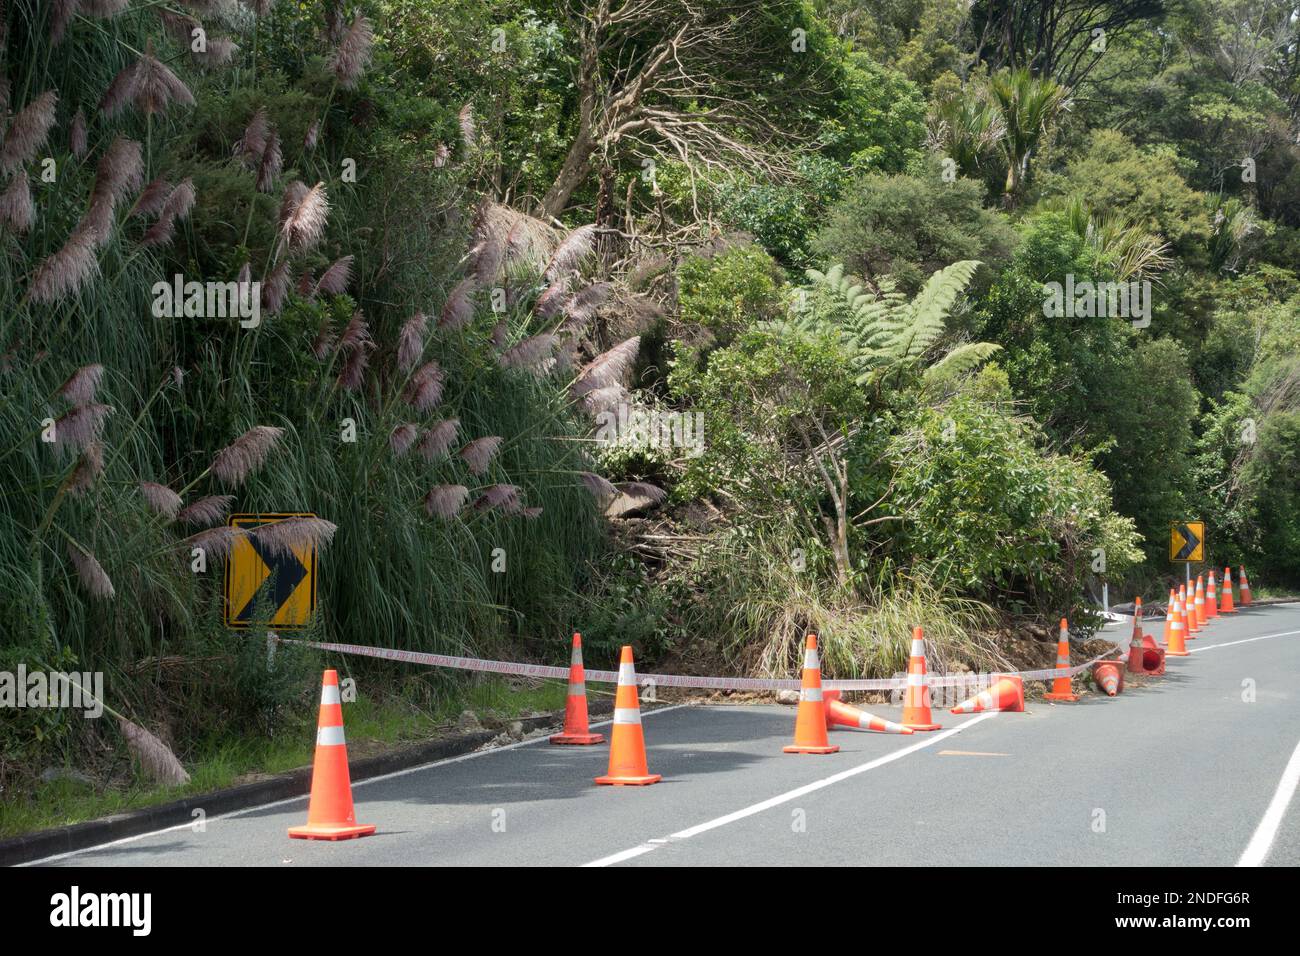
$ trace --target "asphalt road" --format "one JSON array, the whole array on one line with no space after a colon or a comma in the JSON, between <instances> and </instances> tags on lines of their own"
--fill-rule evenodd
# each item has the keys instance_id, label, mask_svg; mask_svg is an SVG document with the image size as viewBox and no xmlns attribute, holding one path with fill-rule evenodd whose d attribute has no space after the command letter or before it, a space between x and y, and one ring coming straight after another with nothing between
<instances>
[{"instance_id":1,"label":"asphalt road","mask_svg":"<svg viewBox=\"0 0 1300 956\"><path fill-rule=\"evenodd\" d=\"M1300 605L1276 605L1221 618L1190 645L1194 656L1170 662L1166 678L1112 699L1092 697L1071 705L1031 702L1026 714L938 716L944 730L905 737L843 730L832 734L841 752L824 757L782 754L793 728L794 708L774 706L681 706L644 714L650 769L665 780L648 788L597 788L591 779L606 769L607 747L561 748L533 740L359 783L354 788L358 821L378 824L376 836L338 843L289 840L285 828L306 821L306 799L296 799L208 820L202 833L185 826L43 861L55 865L516 865L768 865L801 864L1234 865L1243 859L1273 865L1300 865L1300 797L1288 803L1300 757ZM877 707L874 712L897 719L897 707Z\"/></svg>"}]
</instances>

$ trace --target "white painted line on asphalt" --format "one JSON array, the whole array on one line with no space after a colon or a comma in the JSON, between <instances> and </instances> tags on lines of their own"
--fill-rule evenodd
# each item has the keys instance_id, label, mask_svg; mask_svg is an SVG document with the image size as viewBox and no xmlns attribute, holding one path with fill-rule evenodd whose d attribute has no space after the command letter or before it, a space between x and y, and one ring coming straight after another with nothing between
<instances>
[{"instance_id":1,"label":"white painted line on asphalt","mask_svg":"<svg viewBox=\"0 0 1300 956\"><path fill-rule=\"evenodd\" d=\"M497 747L487 748L370 778L352 782L353 789L446 765L519 748L548 740L548 735L543 735ZM36 866L133 842L150 837L193 828L194 823L189 822L39 859L18 866ZM228 819L256 811L268 809L308 799L306 794L244 808L210 818L207 823ZM690 706L690 704L675 704L643 711L643 716L649 716ZM589 723L590 728L606 726L612 724L612 719Z\"/></svg>"},{"instance_id":2,"label":"white painted line on asphalt","mask_svg":"<svg viewBox=\"0 0 1300 956\"><path fill-rule=\"evenodd\" d=\"M1218 644L1208 645L1191 648L1189 653L1194 653L1259 641L1280 637L1297 635L1300 634L1300 630L1293 630L1295 631L1282 632Z\"/></svg>"},{"instance_id":3,"label":"white painted line on asphalt","mask_svg":"<svg viewBox=\"0 0 1300 956\"><path fill-rule=\"evenodd\" d=\"M1237 863L1238 867L1257 867L1264 863L1291 801L1300 782L1300 743L1298 743L1282 775L1275 793L1251 840Z\"/></svg>"},{"instance_id":4,"label":"white painted line on asphalt","mask_svg":"<svg viewBox=\"0 0 1300 956\"><path fill-rule=\"evenodd\" d=\"M586 863L584 867L604 867L642 855L663 846L666 842L685 840L748 817L908 756L965 730L986 719L997 716L997 712L986 712L948 730L934 734L919 742L892 752L886 755L717 818L671 834L665 839L651 840L629 849Z\"/></svg>"}]
</instances>

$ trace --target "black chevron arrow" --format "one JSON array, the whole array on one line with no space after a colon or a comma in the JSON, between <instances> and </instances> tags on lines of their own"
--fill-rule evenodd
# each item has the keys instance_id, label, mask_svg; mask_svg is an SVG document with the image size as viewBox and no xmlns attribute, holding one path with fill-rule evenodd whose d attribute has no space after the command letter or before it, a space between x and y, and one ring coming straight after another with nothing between
<instances>
[{"instance_id":1,"label":"black chevron arrow","mask_svg":"<svg viewBox=\"0 0 1300 956\"><path fill-rule=\"evenodd\" d=\"M1189 526L1180 524L1176 527L1185 540L1185 544L1176 555L1176 560L1189 560L1192 554L1194 554L1200 543L1200 539L1193 533Z\"/></svg>"},{"instance_id":2,"label":"black chevron arrow","mask_svg":"<svg viewBox=\"0 0 1300 956\"><path fill-rule=\"evenodd\" d=\"M249 543L271 573L235 617L235 621L242 623L251 623L253 609L258 601L259 596L266 595L263 599L273 608L267 619L274 618L298 585L308 574L308 570L291 551L271 553L258 539L256 530L249 532Z\"/></svg>"}]
</instances>

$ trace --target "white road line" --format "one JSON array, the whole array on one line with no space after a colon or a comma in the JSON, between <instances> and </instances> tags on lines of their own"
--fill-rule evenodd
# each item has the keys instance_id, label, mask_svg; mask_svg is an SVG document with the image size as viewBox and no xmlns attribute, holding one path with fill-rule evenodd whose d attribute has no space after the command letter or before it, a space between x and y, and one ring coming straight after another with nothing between
<instances>
[{"instance_id":1,"label":"white road line","mask_svg":"<svg viewBox=\"0 0 1300 956\"><path fill-rule=\"evenodd\" d=\"M748 817L887 764L921 750L961 732L986 719L997 716L997 712L986 712L946 731L927 736L924 740L875 759L728 814L674 833L665 839L649 841L632 848L586 863L585 867L604 867L645 854L670 842L684 840Z\"/></svg>"},{"instance_id":2,"label":"white road line","mask_svg":"<svg viewBox=\"0 0 1300 956\"><path fill-rule=\"evenodd\" d=\"M1285 636L1291 636L1300 634L1300 630L1293 630L1295 631L1282 632L1218 644L1208 645L1191 648L1189 652L1193 653L1227 647Z\"/></svg>"},{"instance_id":3,"label":"white road line","mask_svg":"<svg viewBox=\"0 0 1300 956\"><path fill-rule=\"evenodd\" d=\"M352 782L353 789L451 764L539 743L548 740L548 734L497 747L485 748L468 753ZM153 836L193 828L194 824L190 822L135 835L108 842L23 863L18 866L36 866L133 842ZM209 823L305 800L307 794L243 808L210 818ZM676 704L645 710L641 716L649 716L690 706L690 704ZM590 723L591 728L612 725L611 719Z\"/></svg>"},{"instance_id":4,"label":"white road line","mask_svg":"<svg viewBox=\"0 0 1300 956\"><path fill-rule=\"evenodd\" d=\"M1275 793L1267 809L1244 852L1236 865L1240 867L1251 867L1260 866L1264 863L1291 801L1300 782L1300 743L1298 743L1282 775Z\"/></svg>"}]
</instances>

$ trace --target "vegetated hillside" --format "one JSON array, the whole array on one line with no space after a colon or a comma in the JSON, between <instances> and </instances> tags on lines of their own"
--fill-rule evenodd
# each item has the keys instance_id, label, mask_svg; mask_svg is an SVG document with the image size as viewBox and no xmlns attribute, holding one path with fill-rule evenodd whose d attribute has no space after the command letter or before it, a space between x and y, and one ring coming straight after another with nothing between
<instances>
[{"instance_id":1,"label":"vegetated hillside","mask_svg":"<svg viewBox=\"0 0 1300 956\"><path fill-rule=\"evenodd\" d=\"M321 549L320 613L308 636L419 649L560 659L568 631L583 629L593 660L630 641L642 657L786 673L808 628L822 633L828 669L843 676L900 669L912 625L925 625L940 665L1001 663L994 629L1003 615L1079 618L1106 579L1114 594L1160 583L1169 521L1204 517L1215 563L1247 563L1257 585L1300 584L1300 283L1300 87L1289 3L1112 3L1083 18L1072 0L995 3L746 0L612 2L180 0L9 0L4 4L0 355L0 665L107 671L108 704L164 735L183 758L214 730L263 735L287 706L303 710L315 660L267 666L263 637L224 629L221 586L230 512L313 511L321 520L286 524L281 539ZM48 711L6 723L4 772L23 776L41 754L121 745L116 734ZM167 300L157 283L236 283L238 316Z\"/></svg>"}]
</instances>

